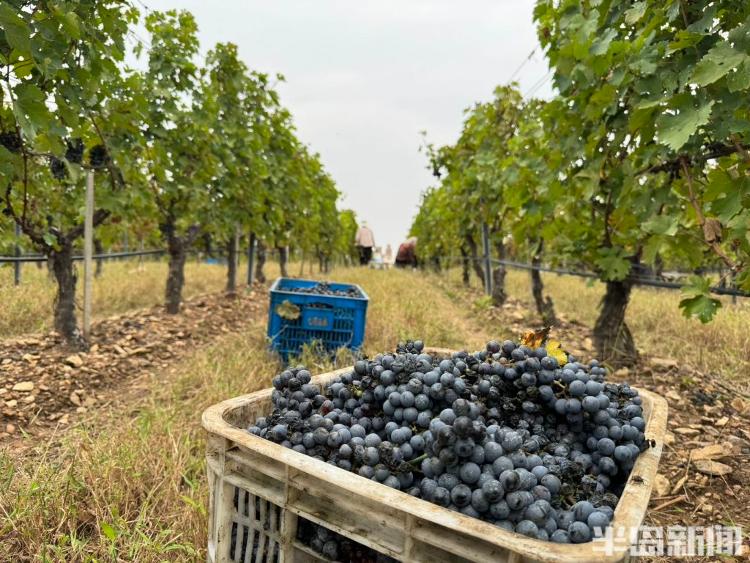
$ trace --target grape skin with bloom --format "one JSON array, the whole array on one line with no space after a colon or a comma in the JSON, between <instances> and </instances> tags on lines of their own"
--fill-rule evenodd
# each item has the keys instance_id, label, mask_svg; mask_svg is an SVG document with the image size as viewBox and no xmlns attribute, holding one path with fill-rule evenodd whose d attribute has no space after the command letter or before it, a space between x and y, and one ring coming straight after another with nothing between
<instances>
[{"instance_id":1,"label":"grape skin with bloom","mask_svg":"<svg viewBox=\"0 0 750 563\"><path fill-rule=\"evenodd\" d=\"M380 354L369 360L361 360L321 391L312 384L310 371L301 366L285 370L273 379L273 413L247 428L251 433L411 495L537 539L567 543L587 542L609 524L620 494L639 453L646 448L640 396L626 384L607 383L606 370L595 361L583 364L570 355L563 365L542 347L533 349L511 341L487 343L486 349L475 353L458 352L447 358L425 353L422 341L411 341L400 345L394 353Z\"/></svg>"}]
</instances>

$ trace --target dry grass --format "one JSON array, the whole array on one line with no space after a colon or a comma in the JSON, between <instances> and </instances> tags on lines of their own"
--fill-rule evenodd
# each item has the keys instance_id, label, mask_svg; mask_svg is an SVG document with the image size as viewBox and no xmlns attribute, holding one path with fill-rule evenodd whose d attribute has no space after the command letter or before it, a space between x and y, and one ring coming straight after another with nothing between
<instances>
[{"instance_id":1,"label":"dry grass","mask_svg":"<svg viewBox=\"0 0 750 563\"><path fill-rule=\"evenodd\" d=\"M62 445L49 451L42 447L20 461L0 452L0 560L93 561L193 561L205 558L207 496L204 463L204 439L199 420L202 410L219 400L267 387L279 367L264 353L265 318L257 318L241 333L223 337L151 382L149 396L136 400L123 399L123 405L107 413L99 411L63 438ZM399 338L421 335L432 346L479 346L487 338L482 329L470 320L463 307L421 275L408 272L374 272L366 270L345 270L335 273L335 279L360 283L371 296L366 349L373 352L392 348ZM328 369L328 365L321 363L315 366L316 372Z\"/></svg>"},{"instance_id":2,"label":"dry grass","mask_svg":"<svg viewBox=\"0 0 750 563\"><path fill-rule=\"evenodd\" d=\"M220 337L216 342L151 381L145 397L123 398L123 405L106 412L99 411L62 438L62 444L49 451L42 445L24 459L12 459L0 450L0 561L197 561L205 558L207 495L204 462L204 439L199 420L201 411L219 400L266 387L278 367L264 352L265 317L252 319L245 331ZM433 275L400 271L383 272L348 268L325 277L361 284L371 297L366 348L370 353L390 348L401 338L420 336L430 345L477 348L492 334L504 335L504 327L484 324L460 291L436 284ZM714 325L705 326L680 318L675 293L636 290L628 317L641 348L650 353L675 357L734 376L748 363L748 306L725 307ZM547 287L563 316L591 324L601 290L575 279L546 276ZM526 274L510 272L507 286L512 297L527 299ZM159 292L141 299L157 302L161 294L159 283ZM315 372L330 367L320 362Z\"/></svg>"},{"instance_id":3,"label":"dry grass","mask_svg":"<svg viewBox=\"0 0 750 563\"><path fill-rule=\"evenodd\" d=\"M255 322L245 333L227 336L152 382L152 392L134 405L125 404L111 413L98 412L65 437L62 444L47 455L43 450L21 461L0 456L0 510L5 519L0 534L0 560L39 560L62 561L107 560L127 561L198 560L205 544L206 512L206 491L203 458L203 437L199 425L199 415L207 406L224 398L266 387L275 368L261 351L265 343L262 322Z\"/></svg>"},{"instance_id":4,"label":"dry grass","mask_svg":"<svg viewBox=\"0 0 750 563\"><path fill-rule=\"evenodd\" d=\"M730 298L722 298L723 306L712 323L704 324L697 320L685 318L679 309L680 291L642 287L634 289L626 320L641 351L654 357L672 358L706 373L717 373L727 378L738 378L747 374L750 367L750 299L740 299L733 305ZM604 290L602 283L596 283L590 286L580 278L547 274L544 278L546 289L553 298L560 312L569 320L576 320L588 326L593 326L597 313L598 305ZM528 275L520 272L513 272L509 277L509 290L512 295L525 296L531 304L530 291L528 287Z\"/></svg>"},{"instance_id":5,"label":"dry grass","mask_svg":"<svg viewBox=\"0 0 750 563\"><path fill-rule=\"evenodd\" d=\"M96 319L162 303L167 274L167 261L151 260L145 261L141 266L134 260L119 262L105 262L102 275L94 280L93 312ZM13 284L13 269L9 266L0 267L0 337L8 337L49 330L52 325L52 315L56 284L49 276L46 268L38 269L34 264L24 264L22 271L22 284L16 288ZM186 282L184 293L185 298L204 293L218 291L225 286L226 267L188 261L186 265ZM79 281L77 285L78 303L82 307L82 264L77 264Z\"/></svg>"},{"instance_id":6,"label":"dry grass","mask_svg":"<svg viewBox=\"0 0 750 563\"><path fill-rule=\"evenodd\" d=\"M723 305L713 322L705 325L694 319L684 318L678 306L681 292L673 290L639 287L633 291L625 320L632 331L639 350L648 355L663 358L673 358L702 372L717 374L728 379L744 380L750 368L750 299L739 298L735 304L729 297L721 297ZM545 293L553 299L557 311L564 319L592 327L597 317L599 302L604 292L603 284L574 277L544 273ZM525 303L533 311L533 305L528 272L509 269L506 281L508 295ZM454 286L459 287L460 275L459 270L451 270L447 276ZM497 337L505 327L491 327ZM479 287L479 282L472 273L472 287Z\"/></svg>"},{"instance_id":7,"label":"dry grass","mask_svg":"<svg viewBox=\"0 0 750 563\"><path fill-rule=\"evenodd\" d=\"M400 340L420 338L429 346L453 348L471 348L484 346L490 334L471 323L467 309L444 292L436 290L428 277L421 273L401 270L384 271L361 268L339 269L334 275L336 281L358 284L364 288L370 299L368 313L366 351L373 353L391 348Z\"/></svg>"}]
</instances>

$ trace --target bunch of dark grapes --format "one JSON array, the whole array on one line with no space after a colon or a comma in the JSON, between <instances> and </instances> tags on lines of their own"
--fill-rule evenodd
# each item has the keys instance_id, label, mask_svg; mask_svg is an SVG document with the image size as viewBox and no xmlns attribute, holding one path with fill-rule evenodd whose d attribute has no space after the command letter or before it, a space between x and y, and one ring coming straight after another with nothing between
<instances>
[{"instance_id":1,"label":"bunch of dark grapes","mask_svg":"<svg viewBox=\"0 0 750 563\"><path fill-rule=\"evenodd\" d=\"M424 353L421 340L398 345L396 352L356 362L352 371L342 375L322 389L311 383L311 373L302 366L282 371L273 381L273 413L247 428L251 433L414 496L527 536L562 543L584 543L608 526L625 483L638 455L646 448L641 398L626 384L606 383L606 370L594 360L585 365L569 355L563 365L543 347L535 349L509 341L488 343L485 350L476 353L458 352L447 359Z\"/></svg>"},{"instance_id":2,"label":"bunch of dark grapes","mask_svg":"<svg viewBox=\"0 0 750 563\"><path fill-rule=\"evenodd\" d=\"M63 161L55 157L50 157L49 161L49 165L50 171L53 177L58 180L63 180L67 178L68 174L67 167Z\"/></svg>"},{"instance_id":3,"label":"bunch of dark grapes","mask_svg":"<svg viewBox=\"0 0 750 563\"><path fill-rule=\"evenodd\" d=\"M22 141L20 137L17 132L13 131L9 131L7 132L0 132L0 144L4 147L9 151L13 153L17 153L21 151L22 145Z\"/></svg>"},{"instance_id":4,"label":"bunch of dark grapes","mask_svg":"<svg viewBox=\"0 0 750 563\"><path fill-rule=\"evenodd\" d=\"M284 291L288 291L296 293L300 293L320 295L326 295L346 297L357 298L362 298L363 296L360 290L355 287L348 287L344 289L336 289L331 286L329 282L320 282L313 286L307 287L297 287L285 288Z\"/></svg>"},{"instance_id":5,"label":"bunch of dark grapes","mask_svg":"<svg viewBox=\"0 0 750 563\"><path fill-rule=\"evenodd\" d=\"M357 543L337 533L303 518L298 518L297 539L325 557L329 560L345 563L396 563L395 559L382 554L366 546Z\"/></svg>"},{"instance_id":6,"label":"bunch of dark grapes","mask_svg":"<svg viewBox=\"0 0 750 563\"><path fill-rule=\"evenodd\" d=\"M82 139L78 138L66 140L67 149L66 150L65 157L69 162L77 164L81 164L83 161L84 149L84 145Z\"/></svg>"},{"instance_id":7,"label":"bunch of dark grapes","mask_svg":"<svg viewBox=\"0 0 750 563\"><path fill-rule=\"evenodd\" d=\"M103 167L108 163L109 157L106 147L100 144L96 145L89 150L89 163L91 167L95 168L99 168Z\"/></svg>"},{"instance_id":8,"label":"bunch of dark grapes","mask_svg":"<svg viewBox=\"0 0 750 563\"><path fill-rule=\"evenodd\" d=\"M718 397L718 394L714 392L707 392L702 389L694 391L690 397L692 403L698 406L710 405L708 406L714 405Z\"/></svg>"}]
</instances>

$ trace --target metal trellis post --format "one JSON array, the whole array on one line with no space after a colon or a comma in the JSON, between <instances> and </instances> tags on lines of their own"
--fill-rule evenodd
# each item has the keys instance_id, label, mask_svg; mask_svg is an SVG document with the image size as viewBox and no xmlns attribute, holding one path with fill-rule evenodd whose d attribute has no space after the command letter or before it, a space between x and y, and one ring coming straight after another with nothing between
<instances>
[{"instance_id":1,"label":"metal trellis post","mask_svg":"<svg viewBox=\"0 0 750 563\"><path fill-rule=\"evenodd\" d=\"M250 289L254 282L255 257L257 245L257 241L255 233L249 233L249 241L247 253L248 258L247 275L247 284Z\"/></svg>"},{"instance_id":2,"label":"metal trellis post","mask_svg":"<svg viewBox=\"0 0 750 563\"><path fill-rule=\"evenodd\" d=\"M21 256L19 240L21 233L20 227L17 222L15 225L15 242L14 253L17 258ZM21 261L16 261L14 264L14 285L19 286L21 282Z\"/></svg>"},{"instance_id":3,"label":"metal trellis post","mask_svg":"<svg viewBox=\"0 0 750 563\"><path fill-rule=\"evenodd\" d=\"M94 196L94 171L89 171L86 178L86 192L84 226L84 269L83 322L83 337L87 342L89 338L90 332L92 301L93 271L93 218Z\"/></svg>"},{"instance_id":4,"label":"metal trellis post","mask_svg":"<svg viewBox=\"0 0 750 563\"><path fill-rule=\"evenodd\" d=\"M492 273L490 249L489 238L489 228L486 222L483 222L482 227L482 232L484 260L485 286L486 295L492 295Z\"/></svg>"}]
</instances>

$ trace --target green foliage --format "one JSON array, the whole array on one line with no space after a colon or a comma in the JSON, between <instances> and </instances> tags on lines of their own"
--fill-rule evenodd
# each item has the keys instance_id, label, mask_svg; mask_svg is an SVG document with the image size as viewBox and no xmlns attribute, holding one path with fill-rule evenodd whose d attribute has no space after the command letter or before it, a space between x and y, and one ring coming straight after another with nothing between
<instances>
[{"instance_id":1,"label":"green foliage","mask_svg":"<svg viewBox=\"0 0 750 563\"><path fill-rule=\"evenodd\" d=\"M747 103L750 86L750 4L730 1L685 3L678 0L628 2L566 1L539 0L535 12L539 35L553 68L560 109L550 121L562 143L572 148L567 173L571 181L588 178L607 186L590 192L612 206L601 243L653 263L660 257L671 256L694 267L721 263L744 280L750 251L746 234L750 213L746 187L749 163L750 107ZM644 226L641 232L623 229L630 221L612 223L620 212ZM717 310L715 305L701 309L700 319L707 320Z\"/></svg>"},{"instance_id":2,"label":"green foliage","mask_svg":"<svg viewBox=\"0 0 750 563\"><path fill-rule=\"evenodd\" d=\"M143 22L149 34L149 51L139 44L135 53L146 56L146 71L136 72L124 68L125 36L139 14L125 1L30 3L20 12L7 5L0 6L0 62L4 79L0 123L4 135L21 134L21 148L0 146L0 174L12 184L4 201L3 238L8 238L8 220L18 221L40 250L51 251L70 230L80 237L84 169L89 167L88 155L97 144L105 147L105 169L97 175L97 202L102 208L98 223L111 215L129 220L130 228L141 240L156 226L190 240L201 230L225 239L236 225L283 245L302 235L311 246L330 245L338 232L337 191L318 160L296 137L289 112L281 106L267 75L251 71L240 59L234 44L218 44L208 55L205 68L200 65L196 21L187 11L149 12ZM84 160L68 160L70 143L81 138L84 144ZM55 178L50 172L51 159L59 159L62 178Z\"/></svg>"},{"instance_id":3,"label":"green foliage","mask_svg":"<svg viewBox=\"0 0 750 563\"><path fill-rule=\"evenodd\" d=\"M342 258L348 258L353 264L358 258L358 253L354 241L359 226L357 221L355 211L346 209L339 212L338 222L339 226L338 233L335 243L335 253Z\"/></svg>"},{"instance_id":4,"label":"green foliage","mask_svg":"<svg viewBox=\"0 0 750 563\"><path fill-rule=\"evenodd\" d=\"M423 193L419 209L410 229L410 235L418 238L418 251L421 258L426 260L434 257L438 258L453 255L464 243L462 236L462 224L459 215L460 211L451 204L449 191L444 185L439 188L432 188Z\"/></svg>"},{"instance_id":5,"label":"green foliage","mask_svg":"<svg viewBox=\"0 0 750 563\"><path fill-rule=\"evenodd\" d=\"M685 297L681 300L679 305L685 317L696 317L703 323L707 323L712 320L716 312L721 306L721 302L710 296L710 282L700 277L696 276L691 278L690 282L683 288L682 292Z\"/></svg>"},{"instance_id":6,"label":"green foliage","mask_svg":"<svg viewBox=\"0 0 750 563\"><path fill-rule=\"evenodd\" d=\"M215 132L213 128L217 99L194 60L198 54L197 26L192 15L186 11L150 12L145 19L145 26L150 35L147 71L134 77L134 83L143 101L143 134L140 140L140 152L144 173L141 180L144 186L152 195L150 202L159 221L159 227L167 240L183 239L188 245L198 234L203 211L209 208L211 201L210 183L220 170L220 162L213 145Z\"/></svg>"},{"instance_id":7,"label":"green foliage","mask_svg":"<svg viewBox=\"0 0 750 563\"><path fill-rule=\"evenodd\" d=\"M419 239L419 254L422 259L452 255L468 241L478 241L482 222L488 222L494 241L499 244L507 233L502 228L513 208L516 191L514 184L520 181L512 150L524 109L520 94L516 85L495 88L493 101L476 104L467 111L461 136L455 145L438 148L428 145L427 150L433 172L441 180L441 187L424 193L422 205L410 232Z\"/></svg>"},{"instance_id":8,"label":"green foliage","mask_svg":"<svg viewBox=\"0 0 750 563\"><path fill-rule=\"evenodd\" d=\"M228 237L236 227L264 236L264 225L260 219L262 211L268 200L264 180L269 173L265 157L271 132L269 128L270 113L279 110L278 95L269 85L267 75L248 71L247 67L239 58L236 45L219 43L209 54L207 60L208 86L215 96L215 101L212 130L216 133L211 140L211 150L216 153L221 164L221 171L214 175L210 183L212 204L202 212L210 214L211 220L203 227L222 238Z\"/></svg>"},{"instance_id":9,"label":"green foliage","mask_svg":"<svg viewBox=\"0 0 750 563\"><path fill-rule=\"evenodd\" d=\"M543 242L547 261L594 269L603 281L626 280L640 261L657 268L666 263L692 269L719 266L728 269L739 287L750 291L750 137L750 4L730 1L709 2L594 0L538 0L534 13L540 40L548 57L558 95L551 102L523 101L513 85L497 88L493 102L475 105L467 114L461 136L454 146L429 149L429 158L441 185L426 192L412 227L423 257L451 255L468 240L477 241L481 221L490 224L495 240L512 238L514 256L530 256ZM719 307L718 301L710 297L708 278L687 288L682 311L707 323Z\"/></svg>"},{"instance_id":10,"label":"green foliage","mask_svg":"<svg viewBox=\"0 0 750 563\"><path fill-rule=\"evenodd\" d=\"M420 250L429 254L443 253L460 245L467 230L476 240L477 222L485 221L493 227L495 238L512 235L515 255L528 255L529 247L543 240L549 262L571 263L595 270L603 281L623 280L633 275L633 267L641 261L656 267L666 261L691 268L721 265L728 268L741 288L750 289L747 264L750 257L750 105L750 5L730 1L696 2L538 0L534 13L540 40L549 59L558 96L547 103L532 101L523 103L505 87L497 90L494 104L477 104L468 115L457 145L430 152L434 169L447 171L438 189L427 192L411 232L420 237ZM707 322L719 306L709 295L708 279L700 285L693 283L682 308L689 314ZM491 127L493 111L502 118Z\"/></svg>"},{"instance_id":11,"label":"green foliage","mask_svg":"<svg viewBox=\"0 0 750 563\"><path fill-rule=\"evenodd\" d=\"M25 2L22 10L5 3L0 7L0 72L3 82L0 92L0 127L4 141L0 151L0 181L5 188L2 195L5 216L19 225L39 251L49 252L61 246L72 244L82 233L82 212L83 172L89 165L87 157L97 145L103 153L105 163L97 183L99 207L94 217L97 224L118 208L124 195L119 149L126 143L121 134L124 124L130 120L130 112L123 112L118 119L107 120L108 109L123 101L120 97L122 79L118 66L125 56L124 37L138 14L125 0L101 0L96 2L63 1L52 3L39 1ZM71 151L80 142L80 151Z\"/></svg>"},{"instance_id":12,"label":"green foliage","mask_svg":"<svg viewBox=\"0 0 750 563\"><path fill-rule=\"evenodd\" d=\"M144 99L148 99L145 142L142 153L150 173L143 179L154 194L153 200L162 231L189 244L202 232L210 234L218 240L227 241L238 228L280 247L294 243L306 250L332 251L338 227L337 191L332 180L324 171L318 155L311 154L297 138L290 114L280 103L267 75L251 71L240 59L236 46L230 43L217 45L208 53L205 70L195 63L199 48L195 22L189 12L152 12L146 19L147 30L152 34L148 68L140 80Z\"/></svg>"},{"instance_id":13,"label":"green foliage","mask_svg":"<svg viewBox=\"0 0 750 563\"><path fill-rule=\"evenodd\" d=\"M0 217L0 248L11 249L15 241L13 223L18 224L37 251L69 257L82 234L84 174L95 170L97 208L94 215L97 237L108 245L124 246L124 236L147 246L158 244L158 232L170 251L169 310L178 310L184 255L201 233L223 243L240 228L276 245L295 244L326 259L336 251L341 230L336 204L339 193L318 157L297 138L289 111L282 107L267 75L252 71L241 61L235 44L217 44L202 62L195 18L187 11L148 12L142 21L150 40L135 47L135 55L145 57L145 71L125 67L126 37L140 15L127 0L55 1L34 0L0 5L0 180L3 213ZM75 319L69 313L65 331L73 333ZM75 286L75 275L66 275L66 286ZM73 287L67 287L66 296L74 295ZM74 311L70 297L67 311Z\"/></svg>"}]
</instances>

